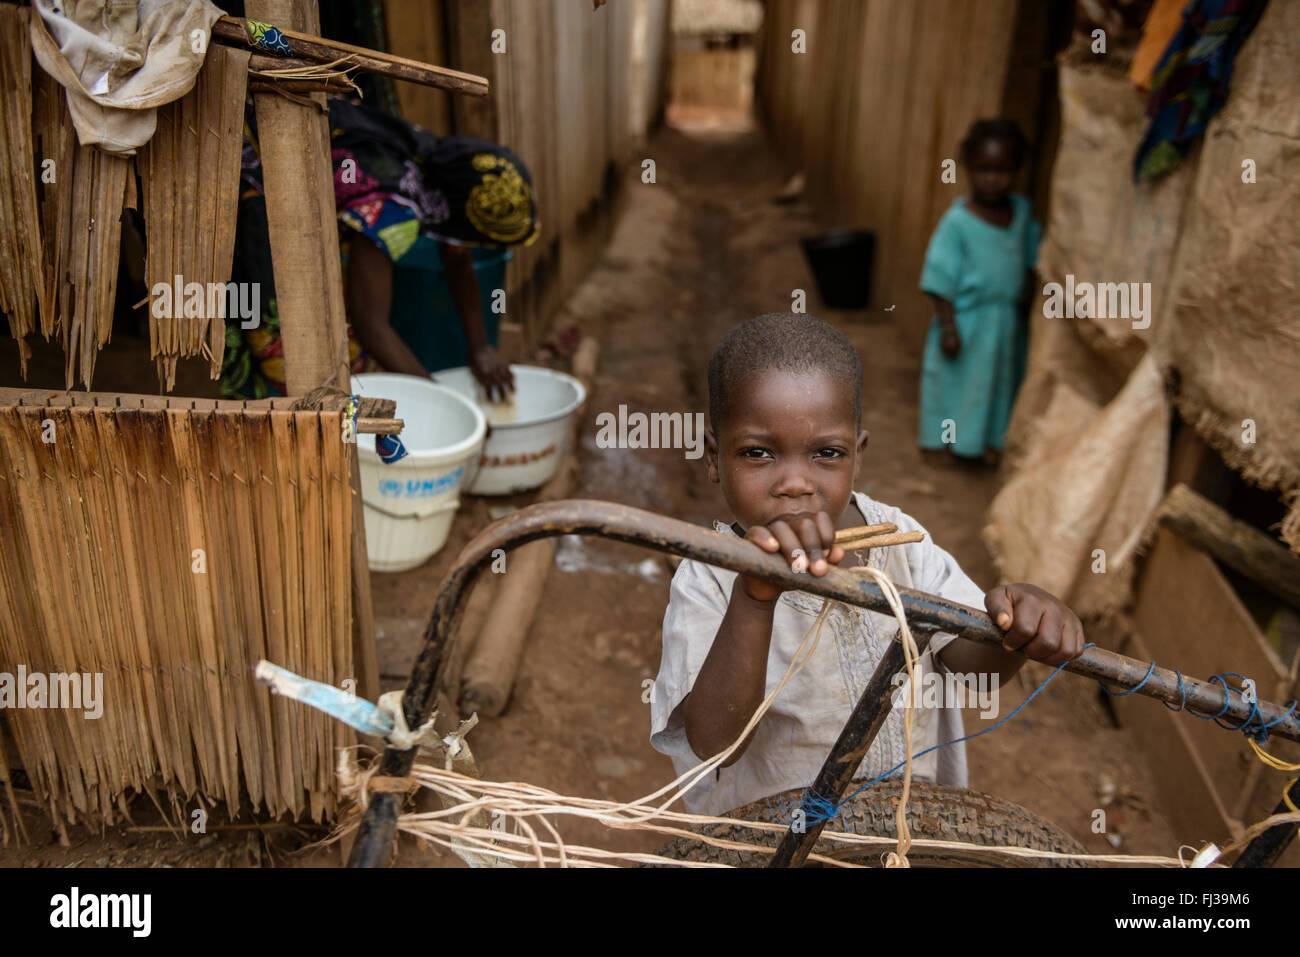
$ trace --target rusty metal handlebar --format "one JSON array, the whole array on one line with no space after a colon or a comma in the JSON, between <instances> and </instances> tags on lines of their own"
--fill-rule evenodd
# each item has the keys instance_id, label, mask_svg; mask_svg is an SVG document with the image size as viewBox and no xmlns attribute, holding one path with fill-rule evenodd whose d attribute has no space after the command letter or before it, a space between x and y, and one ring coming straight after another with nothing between
<instances>
[{"instance_id":1,"label":"rusty metal handlebar","mask_svg":"<svg viewBox=\"0 0 1300 957\"><path fill-rule=\"evenodd\" d=\"M587 534L630 543L684 557L808 593L887 614L893 614L878 584L834 567L822 578L792 572L787 561L742 539L629 506L593 500L566 500L530 505L491 524L465 545L442 584L404 695L403 708L408 727L419 728L432 713L437 673L463 610L463 600L477 573L492 560L493 550L514 548L535 539L570 534ZM1275 704L1261 701L1254 711L1239 694L1236 699L1217 684L1186 677L1176 672L1093 646L1065 665L1065 670L1199 712L1243 724L1253 718L1254 726L1273 723L1269 733L1300 742L1300 717ZM898 588L910 626L923 632L945 632L965 639L1001 647L1002 635L985 612L909 588ZM395 837L401 796L388 792L373 793L349 860L349 867L383 866ZM414 763L416 749L401 751L388 746L382 755L379 775L405 777Z\"/></svg>"}]
</instances>

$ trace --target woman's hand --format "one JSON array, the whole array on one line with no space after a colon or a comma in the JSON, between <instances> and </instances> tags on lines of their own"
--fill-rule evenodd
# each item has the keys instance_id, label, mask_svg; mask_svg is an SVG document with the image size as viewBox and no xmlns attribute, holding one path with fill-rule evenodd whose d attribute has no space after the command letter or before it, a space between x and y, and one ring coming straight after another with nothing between
<instances>
[{"instance_id":1,"label":"woman's hand","mask_svg":"<svg viewBox=\"0 0 1300 957\"><path fill-rule=\"evenodd\" d=\"M490 345L484 345L470 354L469 366L474 377L481 383L487 392L490 401L498 401L506 398L515 388L513 375L506 360Z\"/></svg>"},{"instance_id":2,"label":"woman's hand","mask_svg":"<svg viewBox=\"0 0 1300 957\"><path fill-rule=\"evenodd\" d=\"M822 511L811 517L793 523L777 520L766 526L752 526L746 531L745 539L753 542L769 553L781 553L790 562L792 569L799 572L810 571L815 577L823 577L832 565L838 565L845 555L844 549L834 543L835 533L834 522L828 513ZM773 601L786 589L743 574L741 580L745 593L752 599L758 601Z\"/></svg>"}]
</instances>

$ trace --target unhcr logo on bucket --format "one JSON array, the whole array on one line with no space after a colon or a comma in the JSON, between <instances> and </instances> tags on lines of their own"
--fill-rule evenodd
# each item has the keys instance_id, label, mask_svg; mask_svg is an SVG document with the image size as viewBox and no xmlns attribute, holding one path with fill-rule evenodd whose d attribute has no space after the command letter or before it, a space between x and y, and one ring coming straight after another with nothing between
<instances>
[{"instance_id":1,"label":"unhcr logo on bucket","mask_svg":"<svg viewBox=\"0 0 1300 957\"><path fill-rule=\"evenodd\" d=\"M443 475L425 479L409 479L405 480L386 478L379 481L379 493L385 497L414 498L427 498L440 495L456 487L464 471L462 466L453 471Z\"/></svg>"},{"instance_id":2,"label":"unhcr logo on bucket","mask_svg":"<svg viewBox=\"0 0 1300 957\"><path fill-rule=\"evenodd\" d=\"M704 454L704 413L658 413L628 412L626 404L619 404L618 413L604 412L597 415L596 422L599 430L596 437L596 444L598 448L645 449L661 449L678 448L686 450L686 459L698 459Z\"/></svg>"}]
</instances>

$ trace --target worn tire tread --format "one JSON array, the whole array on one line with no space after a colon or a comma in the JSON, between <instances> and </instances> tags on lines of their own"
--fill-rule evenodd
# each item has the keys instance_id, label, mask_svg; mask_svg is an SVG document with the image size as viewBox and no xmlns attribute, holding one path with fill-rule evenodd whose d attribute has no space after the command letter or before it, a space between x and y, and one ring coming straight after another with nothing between
<instances>
[{"instance_id":1,"label":"worn tire tread","mask_svg":"<svg viewBox=\"0 0 1300 957\"><path fill-rule=\"evenodd\" d=\"M1080 844L1057 826L1021 806L978 791L912 781L907 816L911 837L965 842L986 846L1007 845L1076 854L1086 853ZM902 789L901 781L887 781L874 786L849 801L841 815L827 827L859 834L896 838L895 813ZM942 849L930 850L913 846L908 856L910 865L925 867L1088 867L1087 861L999 856ZM662 857L743 867L766 867L769 855L721 848L687 838L676 838L657 851ZM780 816L781 802L797 807L800 791L793 790L742 807L724 816L747 820L771 820ZM758 832L727 824L710 824L695 829L711 836L753 844L776 846L782 834ZM844 848L819 839L815 852L858 864L878 866L889 847Z\"/></svg>"}]
</instances>

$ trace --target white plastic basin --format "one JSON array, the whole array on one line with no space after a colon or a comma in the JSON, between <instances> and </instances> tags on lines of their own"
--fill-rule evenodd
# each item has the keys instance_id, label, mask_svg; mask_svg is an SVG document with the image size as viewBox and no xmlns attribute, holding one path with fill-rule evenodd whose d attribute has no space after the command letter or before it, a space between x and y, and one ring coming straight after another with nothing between
<instances>
[{"instance_id":1,"label":"white plastic basin","mask_svg":"<svg viewBox=\"0 0 1300 957\"><path fill-rule=\"evenodd\" d=\"M387 373L372 373L352 376L352 391L358 395L396 400L396 416L405 422L400 437L408 455L393 463L385 465L376 451L374 434L358 434L357 439L369 566L376 571L400 571L417 567L438 551L445 542L469 472L481 454L487 423L481 411L461 394L421 377Z\"/></svg>"},{"instance_id":2,"label":"white plastic basin","mask_svg":"<svg viewBox=\"0 0 1300 957\"><path fill-rule=\"evenodd\" d=\"M509 402L489 403L485 391L466 367L438 371L432 375L437 382L472 400L484 413L490 428L476 472L468 489L469 493L484 495L509 495L537 488L546 483L557 471L574 415L586 397L585 386L573 376L542 367L512 365L516 388Z\"/></svg>"}]
</instances>

